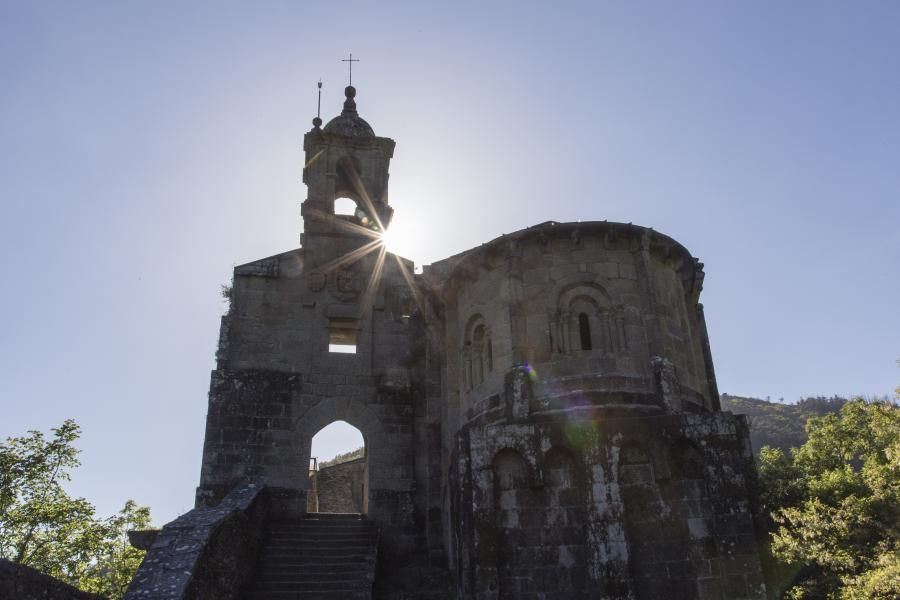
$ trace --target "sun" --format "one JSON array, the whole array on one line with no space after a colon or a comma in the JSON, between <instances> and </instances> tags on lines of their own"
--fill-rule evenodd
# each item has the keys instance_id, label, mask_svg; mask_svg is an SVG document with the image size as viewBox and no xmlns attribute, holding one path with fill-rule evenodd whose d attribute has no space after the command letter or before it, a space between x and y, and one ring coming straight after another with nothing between
<instances>
[{"instance_id":1,"label":"sun","mask_svg":"<svg viewBox=\"0 0 900 600\"><path fill-rule=\"evenodd\" d=\"M416 251L416 234L415 229L409 226L407 222L401 219L394 219L386 230L379 235L382 243L389 252L407 258Z\"/></svg>"},{"instance_id":2,"label":"sun","mask_svg":"<svg viewBox=\"0 0 900 600\"><path fill-rule=\"evenodd\" d=\"M387 230L382 232L380 236L382 244L391 252L394 252L396 247L399 243L399 234L396 228L390 226Z\"/></svg>"}]
</instances>

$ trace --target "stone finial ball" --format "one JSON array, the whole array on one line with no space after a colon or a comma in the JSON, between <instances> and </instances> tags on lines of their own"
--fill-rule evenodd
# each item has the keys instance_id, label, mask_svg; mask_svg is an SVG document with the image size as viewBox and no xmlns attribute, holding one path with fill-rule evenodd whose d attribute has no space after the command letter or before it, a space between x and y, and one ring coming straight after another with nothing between
<instances>
[{"instance_id":1,"label":"stone finial ball","mask_svg":"<svg viewBox=\"0 0 900 600\"><path fill-rule=\"evenodd\" d=\"M356 89L352 86L347 86L345 89L345 96L348 98L354 98L356 94Z\"/></svg>"},{"instance_id":2,"label":"stone finial ball","mask_svg":"<svg viewBox=\"0 0 900 600\"><path fill-rule=\"evenodd\" d=\"M315 117L312 121L314 127L320 127L322 123L322 119L318 117Z\"/></svg>"}]
</instances>

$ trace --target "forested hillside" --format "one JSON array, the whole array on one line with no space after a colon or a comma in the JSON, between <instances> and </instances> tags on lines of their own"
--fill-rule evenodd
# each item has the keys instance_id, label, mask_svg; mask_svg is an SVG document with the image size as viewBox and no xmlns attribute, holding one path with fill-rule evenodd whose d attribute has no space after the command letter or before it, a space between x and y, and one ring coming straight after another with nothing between
<instances>
[{"instance_id":1,"label":"forested hillside","mask_svg":"<svg viewBox=\"0 0 900 600\"><path fill-rule=\"evenodd\" d=\"M328 460L321 461L318 466L319 468L323 468L362 458L365 454L365 447L360 447L345 453L339 454Z\"/></svg>"},{"instance_id":2,"label":"forested hillside","mask_svg":"<svg viewBox=\"0 0 900 600\"><path fill-rule=\"evenodd\" d=\"M804 427L807 419L812 416L822 416L826 414L839 412L848 399L835 396L830 398L820 397L810 397L791 404L760 399L721 394L721 410L749 416L752 447L757 456L761 448L766 445L780 449L788 455L790 448L801 446L807 439Z\"/></svg>"}]
</instances>

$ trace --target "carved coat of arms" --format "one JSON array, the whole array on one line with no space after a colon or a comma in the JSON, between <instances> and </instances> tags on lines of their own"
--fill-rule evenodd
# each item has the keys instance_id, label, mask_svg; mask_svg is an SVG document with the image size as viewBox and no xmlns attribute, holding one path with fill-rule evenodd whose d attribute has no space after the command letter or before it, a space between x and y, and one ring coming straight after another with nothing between
<instances>
[{"instance_id":1,"label":"carved coat of arms","mask_svg":"<svg viewBox=\"0 0 900 600\"><path fill-rule=\"evenodd\" d=\"M331 285L329 286L331 294L337 299L345 302L355 300L360 294L362 290L362 281L360 275L350 270L341 270L334 277L330 278Z\"/></svg>"}]
</instances>

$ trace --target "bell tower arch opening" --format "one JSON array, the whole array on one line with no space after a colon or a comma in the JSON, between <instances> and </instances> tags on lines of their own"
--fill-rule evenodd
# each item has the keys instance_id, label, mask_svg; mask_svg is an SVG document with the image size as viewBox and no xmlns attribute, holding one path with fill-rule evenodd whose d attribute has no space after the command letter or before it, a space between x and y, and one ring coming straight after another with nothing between
<instances>
[{"instance_id":1,"label":"bell tower arch opening","mask_svg":"<svg viewBox=\"0 0 900 600\"><path fill-rule=\"evenodd\" d=\"M324 513L353 513L366 514L368 510L368 458L365 438L359 429L343 420L336 420L321 428L312 438L311 442L309 468L309 492L307 498L307 512Z\"/></svg>"},{"instance_id":2,"label":"bell tower arch opening","mask_svg":"<svg viewBox=\"0 0 900 600\"><path fill-rule=\"evenodd\" d=\"M334 214L337 216L342 216L355 217L358 209L358 205L356 201L346 196L335 198L334 205Z\"/></svg>"}]
</instances>

